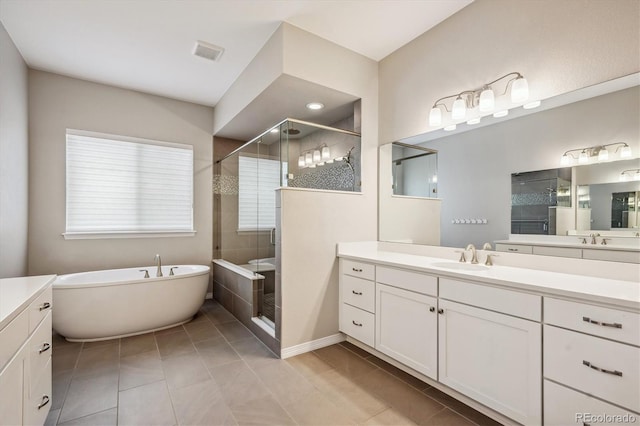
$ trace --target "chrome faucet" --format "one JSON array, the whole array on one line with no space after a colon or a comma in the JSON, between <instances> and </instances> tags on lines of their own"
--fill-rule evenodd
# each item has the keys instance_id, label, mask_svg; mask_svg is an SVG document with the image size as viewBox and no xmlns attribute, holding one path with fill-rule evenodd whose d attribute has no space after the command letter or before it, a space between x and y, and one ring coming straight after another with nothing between
<instances>
[{"instance_id":1,"label":"chrome faucet","mask_svg":"<svg viewBox=\"0 0 640 426\"><path fill-rule=\"evenodd\" d=\"M472 264L476 264L480 263L478 261L476 249L474 245L472 244L470 244L466 247L465 251L467 250L471 250L472 254L472 258L470 262Z\"/></svg>"},{"instance_id":2,"label":"chrome faucet","mask_svg":"<svg viewBox=\"0 0 640 426\"><path fill-rule=\"evenodd\" d=\"M156 262L157 268L156 277L163 277L162 271L161 269L162 265L161 262L161 258L159 254L156 254L154 260Z\"/></svg>"},{"instance_id":3,"label":"chrome faucet","mask_svg":"<svg viewBox=\"0 0 640 426\"><path fill-rule=\"evenodd\" d=\"M598 237L601 235L598 233L592 233L591 235L590 233L591 240L591 244L595 245L597 242L596 237Z\"/></svg>"}]
</instances>

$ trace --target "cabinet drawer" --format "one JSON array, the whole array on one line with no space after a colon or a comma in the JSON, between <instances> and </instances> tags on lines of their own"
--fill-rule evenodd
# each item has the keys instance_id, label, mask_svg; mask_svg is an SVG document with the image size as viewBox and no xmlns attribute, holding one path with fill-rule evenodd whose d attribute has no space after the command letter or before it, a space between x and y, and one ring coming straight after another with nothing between
<instances>
[{"instance_id":1,"label":"cabinet drawer","mask_svg":"<svg viewBox=\"0 0 640 426\"><path fill-rule=\"evenodd\" d=\"M545 426L558 426L590 424L627 425L636 423L640 420L640 416L626 411L620 408L573 390L549 381L545 379L544 384L544 420ZM598 420L596 416L603 416L602 420Z\"/></svg>"},{"instance_id":2,"label":"cabinet drawer","mask_svg":"<svg viewBox=\"0 0 640 426\"><path fill-rule=\"evenodd\" d=\"M445 278L440 278L440 297L446 299L484 308L503 313L519 317L536 321L541 321L541 313L542 301L540 296L523 293L461 281Z\"/></svg>"},{"instance_id":3,"label":"cabinet drawer","mask_svg":"<svg viewBox=\"0 0 640 426\"><path fill-rule=\"evenodd\" d=\"M533 246L532 254L536 255L553 256L561 257L580 258L582 257L582 249L561 247L537 246Z\"/></svg>"},{"instance_id":4,"label":"cabinet drawer","mask_svg":"<svg viewBox=\"0 0 640 426\"><path fill-rule=\"evenodd\" d=\"M28 309L29 313L29 333L31 333L35 330L38 325L45 317L50 310L51 312L52 302L52 287L50 284L42 293L38 298L31 303Z\"/></svg>"},{"instance_id":5,"label":"cabinet drawer","mask_svg":"<svg viewBox=\"0 0 640 426\"><path fill-rule=\"evenodd\" d=\"M341 259L342 268L340 273L374 281L375 277L375 269L374 265L356 261Z\"/></svg>"},{"instance_id":6,"label":"cabinet drawer","mask_svg":"<svg viewBox=\"0 0 640 426\"><path fill-rule=\"evenodd\" d=\"M378 266L376 269L376 282L381 283L427 295L437 296L437 278L433 276L404 270Z\"/></svg>"},{"instance_id":7,"label":"cabinet drawer","mask_svg":"<svg viewBox=\"0 0 640 426\"><path fill-rule=\"evenodd\" d=\"M640 346L640 314L633 313L575 302L566 301L550 298L544 298L544 313L545 323L554 325L635 345Z\"/></svg>"},{"instance_id":8,"label":"cabinet drawer","mask_svg":"<svg viewBox=\"0 0 640 426\"><path fill-rule=\"evenodd\" d=\"M640 348L546 325L544 325L544 376L558 382L634 411L640 411Z\"/></svg>"},{"instance_id":9,"label":"cabinet drawer","mask_svg":"<svg viewBox=\"0 0 640 426\"><path fill-rule=\"evenodd\" d=\"M532 246L523 245L515 244L496 244L496 251L507 252L519 253L528 254L532 254L533 250Z\"/></svg>"},{"instance_id":10,"label":"cabinet drawer","mask_svg":"<svg viewBox=\"0 0 640 426\"><path fill-rule=\"evenodd\" d=\"M374 348L375 324L375 316L368 312L343 303L341 306L340 319L340 330L346 334Z\"/></svg>"},{"instance_id":11,"label":"cabinet drawer","mask_svg":"<svg viewBox=\"0 0 640 426\"><path fill-rule=\"evenodd\" d=\"M342 302L365 310L374 313L375 311L375 282L345 275L343 275L341 283Z\"/></svg>"},{"instance_id":12,"label":"cabinet drawer","mask_svg":"<svg viewBox=\"0 0 640 426\"><path fill-rule=\"evenodd\" d=\"M583 249L583 259L598 260L611 261L631 263L640 263L640 252L636 251L603 250L597 249Z\"/></svg>"},{"instance_id":13,"label":"cabinet drawer","mask_svg":"<svg viewBox=\"0 0 640 426\"><path fill-rule=\"evenodd\" d=\"M49 358L44 370L29 397L25 400L24 415L24 425L36 425L40 426L44 424L51 406L52 390L52 381L51 358Z\"/></svg>"},{"instance_id":14,"label":"cabinet drawer","mask_svg":"<svg viewBox=\"0 0 640 426\"><path fill-rule=\"evenodd\" d=\"M30 375L30 379L29 383L30 387L30 394L35 387L47 364L52 352L51 346L52 342L51 338L52 336L52 313L49 311L48 315L44 319L29 340Z\"/></svg>"},{"instance_id":15,"label":"cabinet drawer","mask_svg":"<svg viewBox=\"0 0 640 426\"><path fill-rule=\"evenodd\" d=\"M27 313L23 311L7 325L4 329L0 330L0 372L7 363L20 348L27 339L29 334L28 317Z\"/></svg>"}]
</instances>

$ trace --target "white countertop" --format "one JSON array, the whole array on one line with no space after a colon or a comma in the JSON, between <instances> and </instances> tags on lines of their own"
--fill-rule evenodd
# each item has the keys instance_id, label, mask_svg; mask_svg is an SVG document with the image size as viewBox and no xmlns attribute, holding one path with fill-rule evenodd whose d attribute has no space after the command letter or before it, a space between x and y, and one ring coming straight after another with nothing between
<instances>
[{"instance_id":1,"label":"white countertop","mask_svg":"<svg viewBox=\"0 0 640 426\"><path fill-rule=\"evenodd\" d=\"M443 260L456 264L456 259L447 259L379 250L376 242L364 242L360 243L338 243L337 257L409 269L434 274L440 276L468 280L510 288L533 292L543 295L560 296L640 311L640 283L636 282L592 277L531 269L494 265L483 271L466 271L452 270L433 266L433 262L443 264Z\"/></svg>"},{"instance_id":2,"label":"white countertop","mask_svg":"<svg viewBox=\"0 0 640 426\"><path fill-rule=\"evenodd\" d=\"M35 300L46 287L55 280L56 275L44 275L42 276L23 277L0 279L0 330L2 329L25 308L34 300Z\"/></svg>"},{"instance_id":3,"label":"white countertop","mask_svg":"<svg viewBox=\"0 0 640 426\"><path fill-rule=\"evenodd\" d=\"M572 243L564 241L554 241L552 240L543 242L535 240L501 240L495 241L495 244L524 245L529 245L553 247L588 249L601 250L626 251L639 252L640 248L636 247L626 246L614 244L609 244L603 245L598 242L597 244L583 243L578 242L583 238L586 238L589 242L591 237L575 237L577 242L576 243Z\"/></svg>"}]
</instances>

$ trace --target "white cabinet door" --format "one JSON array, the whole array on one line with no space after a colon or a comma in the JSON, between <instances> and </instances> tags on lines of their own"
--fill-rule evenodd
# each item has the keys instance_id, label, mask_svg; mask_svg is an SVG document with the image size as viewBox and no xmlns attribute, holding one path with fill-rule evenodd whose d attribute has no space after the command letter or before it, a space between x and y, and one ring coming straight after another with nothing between
<instances>
[{"instance_id":1,"label":"white cabinet door","mask_svg":"<svg viewBox=\"0 0 640 426\"><path fill-rule=\"evenodd\" d=\"M439 378L440 382L521 423L529 425L541 423L541 375L541 324L440 299L439 304Z\"/></svg>"},{"instance_id":2,"label":"white cabinet door","mask_svg":"<svg viewBox=\"0 0 640 426\"><path fill-rule=\"evenodd\" d=\"M23 399L25 395L24 383L25 379L25 357L23 353L19 353L6 367L0 374L0 425L19 425L23 424Z\"/></svg>"},{"instance_id":3,"label":"white cabinet door","mask_svg":"<svg viewBox=\"0 0 640 426\"><path fill-rule=\"evenodd\" d=\"M432 297L377 283L376 288L376 333L375 348L381 352L433 379L437 379L437 299Z\"/></svg>"}]
</instances>

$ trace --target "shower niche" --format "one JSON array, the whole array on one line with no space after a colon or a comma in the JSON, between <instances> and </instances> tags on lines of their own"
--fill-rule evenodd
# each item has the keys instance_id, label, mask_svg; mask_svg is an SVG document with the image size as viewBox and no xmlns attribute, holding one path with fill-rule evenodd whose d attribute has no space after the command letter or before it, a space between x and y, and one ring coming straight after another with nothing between
<instances>
[{"instance_id":1,"label":"shower niche","mask_svg":"<svg viewBox=\"0 0 640 426\"><path fill-rule=\"evenodd\" d=\"M254 138L238 147L216 162L214 170L214 258L214 297L260 337L272 338L275 342L265 342L273 349L272 343L277 347L279 336L281 300L279 283L280 263L278 246L280 234L278 188L358 192L361 187L360 134L354 131L354 118L350 117L327 126L294 119L286 119ZM217 259L227 270L215 275Z\"/></svg>"}]
</instances>

